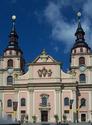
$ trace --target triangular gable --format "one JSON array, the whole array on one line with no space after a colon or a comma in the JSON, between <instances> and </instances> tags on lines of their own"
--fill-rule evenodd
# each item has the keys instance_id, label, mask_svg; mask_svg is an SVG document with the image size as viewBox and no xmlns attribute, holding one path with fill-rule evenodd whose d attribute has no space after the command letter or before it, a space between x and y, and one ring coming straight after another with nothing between
<instances>
[{"instance_id":1,"label":"triangular gable","mask_svg":"<svg viewBox=\"0 0 92 125\"><path fill-rule=\"evenodd\" d=\"M60 64L60 62L59 62L54 59L49 55L47 54L45 50L43 50L39 56L31 63L34 64L38 63L36 64L41 63L51 63Z\"/></svg>"}]
</instances>

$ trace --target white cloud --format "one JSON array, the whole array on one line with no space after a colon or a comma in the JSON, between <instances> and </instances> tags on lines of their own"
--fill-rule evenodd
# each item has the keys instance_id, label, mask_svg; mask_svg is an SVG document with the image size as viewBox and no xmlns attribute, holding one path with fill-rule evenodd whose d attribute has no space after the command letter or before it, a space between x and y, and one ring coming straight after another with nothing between
<instances>
[{"instance_id":1,"label":"white cloud","mask_svg":"<svg viewBox=\"0 0 92 125\"><path fill-rule=\"evenodd\" d=\"M64 43L69 45L69 43L70 45L72 41L70 40L73 40L75 29L75 25L71 24L70 26L68 23L61 21L63 22L60 21L58 22L56 22L56 24L53 28L52 33L52 37L57 40L60 41L62 40ZM70 39L69 40L69 38L70 38Z\"/></svg>"},{"instance_id":2,"label":"white cloud","mask_svg":"<svg viewBox=\"0 0 92 125\"><path fill-rule=\"evenodd\" d=\"M45 13L44 13L47 18L47 19L49 22L53 22L53 23L60 19L61 18L61 14L59 10L60 9L59 6L56 6L58 5L52 2L49 2L49 3L45 10Z\"/></svg>"},{"instance_id":3,"label":"white cloud","mask_svg":"<svg viewBox=\"0 0 92 125\"><path fill-rule=\"evenodd\" d=\"M87 41L91 46L92 44L90 40L91 38L92 40L91 31L91 21L89 17L90 17L92 16L91 14L92 10L92 0L90 3L90 0L89 0L85 2L83 2L83 0L78 1L74 0L74 2L68 0L66 0L66 3L65 0L57 0L57 2L49 2L47 7L46 8L44 12L44 14L47 20L50 24L52 27L52 33L51 35L53 39L64 43L66 46L66 50L68 51L73 44L75 39L74 36L75 30L76 32L77 24L75 24L72 20L75 20L71 18L71 22L67 22L66 23L65 18L68 18L61 12L62 8L67 6L71 6L74 11L74 9L73 4L77 8L76 4L79 4L84 3L80 6L82 7L82 11L84 15L87 14L89 15L87 16L90 16L86 18L85 16L81 18L83 19L82 22L82 26L85 32L86 32L86 37ZM70 3L72 2L72 4Z\"/></svg>"},{"instance_id":4,"label":"white cloud","mask_svg":"<svg viewBox=\"0 0 92 125\"><path fill-rule=\"evenodd\" d=\"M92 18L92 1L90 0L89 0L84 4L83 9L83 11L85 15L89 16L89 18Z\"/></svg>"},{"instance_id":5,"label":"white cloud","mask_svg":"<svg viewBox=\"0 0 92 125\"><path fill-rule=\"evenodd\" d=\"M52 2L51 1L48 5L48 6L45 11L45 15L48 21L52 26L52 35L51 33L52 38L58 41L63 41L67 46L67 43L69 47L73 42L75 28L75 24L71 23L73 24L70 24L64 21L64 18L62 14L61 13L60 9L61 9L59 5Z\"/></svg>"}]
</instances>

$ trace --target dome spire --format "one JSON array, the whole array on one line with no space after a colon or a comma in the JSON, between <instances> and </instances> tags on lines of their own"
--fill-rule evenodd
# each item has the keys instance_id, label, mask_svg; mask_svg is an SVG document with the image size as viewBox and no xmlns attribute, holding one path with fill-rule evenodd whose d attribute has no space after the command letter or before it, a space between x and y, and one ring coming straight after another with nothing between
<instances>
[{"instance_id":1,"label":"dome spire","mask_svg":"<svg viewBox=\"0 0 92 125\"><path fill-rule=\"evenodd\" d=\"M9 36L10 38L10 43L9 41L10 45L12 42L12 45L18 44L17 41L18 41L18 37L15 26L16 16L14 14L12 17L12 28Z\"/></svg>"},{"instance_id":2,"label":"dome spire","mask_svg":"<svg viewBox=\"0 0 92 125\"><path fill-rule=\"evenodd\" d=\"M77 13L78 21L78 25L77 29L75 33L76 38L77 36L76 42L84 42L85 41L84 37L85 33L81 25L81 20L80 22L81 14L80 12Z\"/></svg>"},{"instance_id":3,"label":"dome spire","mask_svg":"<svg viewBox=\"0 0 92 125\"><path fill-rule=\"evenodd\" d=\"M7 48L6 47L5 51L8 50L12 50L21 51L22 52L18 44L18 37L15 26L16 16L14 14L12 17L12 26L11 31L9 35L9 40Z\"/></svg>"},{"instance_id":4,"label":"dome spire","mask_svg":"<svg viewBox=\"0 0 92 125\"><path fill-rule=\"evenodd\" d=\"M78 25L77 29L75 33L76 39L72 49L74 49L80 47L86 47L87 49L91 49L90 48L86 42L85 41L84 37L85 33L81 25L81 13L79 11L77 14L78 21Z\"/></svg>"}]
</instances>

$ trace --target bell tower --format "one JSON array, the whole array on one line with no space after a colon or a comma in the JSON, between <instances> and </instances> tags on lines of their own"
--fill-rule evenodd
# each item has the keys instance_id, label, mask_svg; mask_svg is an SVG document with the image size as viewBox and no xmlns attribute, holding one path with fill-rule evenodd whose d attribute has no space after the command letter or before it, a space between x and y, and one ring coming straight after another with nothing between
<instances>
[{"instance_id":1,"label":"bell tower","mask_svg":"<svg viewBox=\"0 0 92 125\"><path fill-rule=\"evenodd\" d=\"M81 83L84 84L90 84L90 80L92 72L92 53L91 49L87 43L85 41L85 37L84 39L85 33L81 25L80 16L81 18L81 13L79 12L77 13L78 19L78 25L77 29L75 33L76 39L74 44L71 50L71 63L70 68L73 73L75 73L77 80L81 85Z\"/></svg>"},{"instance_id":2,"label":"bell tower","mask_svg":"<svg viewBox=\"0 0 92 125\"><path fill-rule=\"evenodd\" d=\"M23 53L18 44L18 34L17 34L15 25L16 17L14 14L12 17L12 27L11 31L9 35L9 41L7 46L4 51L0 61L0 74L2 78L2 84L5 85L12 85L15 77L17 77L19 75L23 74L24 72L25 61L23 57Z\"/></svg>"}]
</instances>

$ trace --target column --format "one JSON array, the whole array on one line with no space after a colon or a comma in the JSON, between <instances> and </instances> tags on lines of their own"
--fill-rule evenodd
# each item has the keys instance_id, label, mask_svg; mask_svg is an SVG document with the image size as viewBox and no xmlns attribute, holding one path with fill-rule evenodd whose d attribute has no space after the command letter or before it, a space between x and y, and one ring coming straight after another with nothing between
<instances>
[{"instance_id":1,"label":"column","mask_svg":"<svg viewBox=\"0 0 92 125\"><path fill-rule=\"evenodd\" d=\"M1 90L0 95L0 118L2 118L3 110L3 99L2 101L3 97L3 94Z\"/></svg>"},{"instance_id":2,"label":"column","mask_svg":"<svg viewBox=\"0 0 92 125\"><path fill-rule=\"evenodd\" d=\"M72 107L73 117L73 122L76 122L76 90L74 90L72 91L73 95L73 101L74 99Z\"/></svg>"},{"instance_id":3,"label":"column","mask_svg":"<svg viewBox=\"0 0 92 125\"><path fill-rule=\"evenodd\" d=\"M59 121L62 121L62 117L61 119L62 113L62 93L60 88L56 88L58 89L55 89L56 93L56 115L58 115L59 119Z\"/></svg>"},{"instance_id":4,"label":"column","mask_svg":"<svg viewBox=\"0 0 92 125\"><path fill-rule=\"evenodd\" d=\"M18 103L17 108L17 112L16 110L15 114L13 110L13 116L14 114L16 115L12 117L15 117L16 117L18 121L20 119L19 116L20 116L19 107L19 103L20 101L18 97L19 91L18 87L17 89L16 87L14 95L14 100L12 100ZM15 119L16 118L14 118L14 119Z\"/></svg>"},{"instance_id":5,"label":"column","mask_svg":"<svg viewBox=\"0 0 92 125\"><path fill-rule=\"evenodd\" d=\"M90 116L90 120L92 123L92 88L91 91L91 99L90 97L91 103L91 109Z\"/></svg>"},{"instance_id":6,"label":"column","mask_svg":"<svg viewBox=\"0 0 92 125\"><path fill-rule=\"evenodd\" d=\"M2 107L3 109L2 104L2 100L0 98L0 118L2 118Z\"/></svg>"},{"instance_id":7,"label":"column","mask_svg":"<svg viewBox=\"0 0 92 125\"><path fill-rule=\"evenodd\" d=\"M62 115L63 117L62 108L62 90L60 90L60 120L62 123Z\"/></svg>"},{"instance_id":8,"label":"column","mask_svg":"<svg viewBox=\"0 0 92 125\"><path fill-rule=\"evenodd\" d=\"M28 102L29 100L28 107L29 107L28 112L29 110L28 115L28 120L32 122L33 121L32 118L33 114L34 116L33 111L33 107L34 109L33 104L33 95L34 89L30 88L29 89L29 98Z\"/></svg>"}]
</instances>

